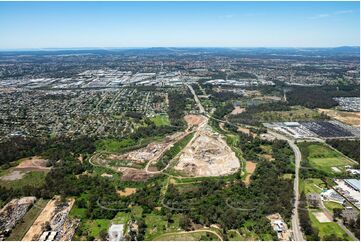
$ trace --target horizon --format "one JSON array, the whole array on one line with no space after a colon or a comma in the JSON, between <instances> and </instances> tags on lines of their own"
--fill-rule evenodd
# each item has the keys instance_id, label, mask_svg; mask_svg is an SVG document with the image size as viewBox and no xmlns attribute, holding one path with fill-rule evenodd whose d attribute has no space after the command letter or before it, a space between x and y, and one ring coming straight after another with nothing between
<instances>
[{"instance_id":1,"label":"horizon","mask_svg":"<svg viewBox=\"0 0 361 242\"><path fill-rule=\"evenodd\" d=\"M173 49L171 48L178 49L194 49L198 48L203 49L327 49L350 48L360 48L360 46L352 45L345 45L343 46L335 46L315 47L309 46L311 47L296 46L298 47L275 47L269 46L271 47L255 46L251 47L243 46L236 46L232 47L224 46L207 46L209 47L201 46L191 46L187 47L179 46L168 46L170 47L162 46L155 46L123 47L65 47L67 48L59 47L35 48L25 48L3 49L0 48L0 52L15 51L51 51L74 50L121 50L144 49Z\"/></svg>"},{"instance_id":2,"label":"horizon","mask_svg":"<svg viewBox=\"0 0 361 242\"><path fill-rule=\"evenodd\" d=\"M0 2L0 50L61 49L94 49L147 48L322 48L334 48L346 46L360 46L359 2Z\"/></svg>"}]
</instances>

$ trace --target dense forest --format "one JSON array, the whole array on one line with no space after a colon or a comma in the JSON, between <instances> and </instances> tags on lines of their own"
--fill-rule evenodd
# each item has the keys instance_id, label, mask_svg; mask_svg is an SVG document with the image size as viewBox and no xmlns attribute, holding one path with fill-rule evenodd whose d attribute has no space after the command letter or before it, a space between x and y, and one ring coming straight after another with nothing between
<instances>
[{"instance_id":1,"label":"dense forest","mask_svg":"<svg viewBox=\"0 0 361 242\"><path fill-rule=\"evenodd\" d=\"M252 228L258 235L273 234L269 221L264 216L278 212L289 222L292 212L292 208L289 204L293 197L292 186L292 180L287 180L280 178L286 172L290 172L288 168L290 163L289 148L286 142L276 141L274 153L275 161L260 161L255 172L252 176L252 184L247 188L239 177L227 182L223 180L218 180L215 182L205 181L195 189L185 193L179 191L174 185L169 185L168 191L165 198L165 203L176 206L175 208L182 209L185 216L193 223L203 224L207 226L214 224L219 224L226 230L239 228L245 226L245 222L255 224Z\"/></svg>"},{"instance_id":2,"label":"dense forest","mask_svg":"<svg viewBox=\"0 0 361 242\"><path fill-rule=\"evenodd\" d=\"M331 108L339 104L332 98L337 97L350 97L359 96L359 90L360 92L359 86L324 86L322 87L292 87L291 91L287 92L287 100L290 105L301 105L310 108Z\"/></svg>"}]
</instances>

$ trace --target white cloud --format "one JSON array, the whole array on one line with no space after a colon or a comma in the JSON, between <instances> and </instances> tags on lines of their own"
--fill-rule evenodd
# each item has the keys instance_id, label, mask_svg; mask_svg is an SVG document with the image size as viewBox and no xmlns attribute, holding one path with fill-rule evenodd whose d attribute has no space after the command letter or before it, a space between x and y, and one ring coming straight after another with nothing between
<instances>
[{"instance_id":1,"label":"white cloud","mask_svg":"<svg viewBox=\"0 0 361 242\"><path fill-rule=\"evenodd\" d=\"M343 11L339 11L331 13L319 14L308 18L311 19L317 19L330 17L338 15L350 14L354 12L353 10L341 10Z\"/></svg>"}]
</instances>

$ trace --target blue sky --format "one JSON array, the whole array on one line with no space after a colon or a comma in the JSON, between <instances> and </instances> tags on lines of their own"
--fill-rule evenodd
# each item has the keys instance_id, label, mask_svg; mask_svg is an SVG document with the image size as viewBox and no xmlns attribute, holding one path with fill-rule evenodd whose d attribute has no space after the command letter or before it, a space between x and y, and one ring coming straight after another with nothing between
<instances>
[{"instance_id":1,"label":"blue sky","mask_svg":"<svg viewBox=\"0 0 361 242\"><path fill-rule=\"evenodd\" d=\"M360 26L359 21L360 15L359 2L0 2L0 49L33 48L107 47L204 47L327 47L351 45L359 47Z\"/></svg>"}]
</instances>

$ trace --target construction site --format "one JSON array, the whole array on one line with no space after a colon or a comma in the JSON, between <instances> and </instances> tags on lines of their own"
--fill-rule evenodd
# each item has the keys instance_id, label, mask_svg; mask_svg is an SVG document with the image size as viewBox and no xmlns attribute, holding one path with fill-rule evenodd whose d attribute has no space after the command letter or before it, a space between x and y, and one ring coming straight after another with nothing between
<instances>
[{"instance_id":1,"label":"construction site","mask_svg":"<svg viewBox=\"0 0 361 242\"><path fill-rule=\"evenodd\" d=\"M24 216L33 204L35 203L36 199L35 197L25 197L18 199L14 199L7 203L0 211L0 241L4 240L4 238L10 234L12 230L18 222L20 222Z\"/></svg>"},{"instance_id":2,"label":"construction site","mask_svg":"<svg viewBox=\"0 0 361 242\"><path fill-rule=\"evenodd\" d=\"M48 162L47 160L42 158L38 156L32 156L34 157L30 157L19 160L19 164L15 167L14 168L10 168L6 174L1 177L0 176L0 180L7 181L13 181L18 180L23 178L26 173L33 171L46 172L50 171L51 167L47 166Z\"/></svg>"},{"instance_id":3,"label":"construction site","mask_svg":"<svg viewBox=\"0 0 361 242\"><path fill-rule=\"evenodd\" d=\"M97 165L112 167L120 167L124 166L129 167L139 168L139 165L144 164L147 162L151 162L156 160L175 142L181 138L183 133L178 132L174 134L169 136L160 142L153 142L142 148L128 152L123 154L113 153L103 153L93 157L92 162Z\"/></svg>"},{"instance_id":4,"label":"construction site","mask_svg":"<svg viewBox=\"0 0 361 242\"><path fill-rule=\"evenodd\" d=\"M222 138L221 135L214 132L209 125L201 125L193 138L180 154L178 162L174 169L180 172L186 176L198 177L217 176L232 174L238 171L240 167L240 163L235 154Z\"/></svg>"},{"instance_id":5,"label":"construction site","mask_svg":"<svg viewBox=\"0 0 361 242\"><path fill-rule=\"evenodd\" d=\"M37 218L32 225L23 238L22 241L64 241L71 240L74 234L76 229L81 220L68 218L68 215L76 199L71 198L62 200L60 196L56 196L50 200Z\"/></svg>"}]
</instances>

